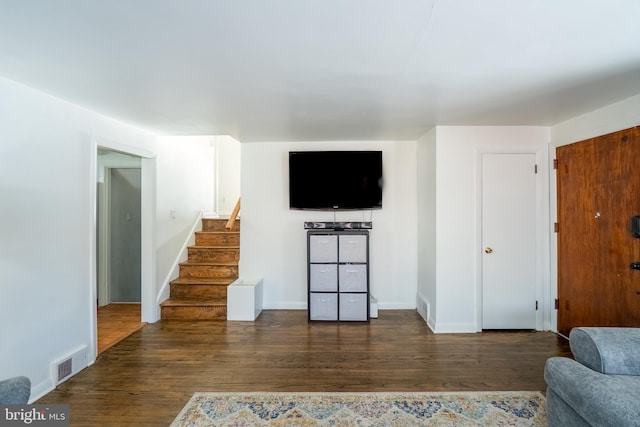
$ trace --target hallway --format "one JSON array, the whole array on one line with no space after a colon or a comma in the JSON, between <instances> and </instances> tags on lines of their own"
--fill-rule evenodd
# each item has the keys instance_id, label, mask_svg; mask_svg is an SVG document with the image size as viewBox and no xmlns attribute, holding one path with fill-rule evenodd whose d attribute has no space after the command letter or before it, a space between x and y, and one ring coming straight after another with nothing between
<instances>
[{"instance_id":1,"label":"hallway","mask_svg":"<svg viewBox=\"0 0 640 427\"><path fill-rule=\"evenodd\" d=\"M133 303L131 304L112 304L105 306L98 307L97 313L98 333L98 352L99 356L103 352L146 325L146 323L141 321L141 305Z\"/></svg>"}]
</instances>

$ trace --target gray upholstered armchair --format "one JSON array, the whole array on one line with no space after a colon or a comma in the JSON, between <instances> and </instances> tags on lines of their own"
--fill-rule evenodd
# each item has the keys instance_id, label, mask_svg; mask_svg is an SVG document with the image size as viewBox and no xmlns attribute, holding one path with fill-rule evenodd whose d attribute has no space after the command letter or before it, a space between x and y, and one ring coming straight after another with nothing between
<instances>
[{"instance_id":1,"label":"gray upholstered armchair","mask_svg":"<svg viewBox=\"0 0 640 427\"><path fill-rule=\"evenodd\" d=\"M640 426L640 328L585 328L573 328L570 333L570 348L576 360L560 357L554 357L547 360L544 375L547 386L547 404L548 422L550 427L561 426L565 427L582 426Z\"/></svg>"},{"instance_id":2,"label":"gray upholstered armchair","mask_svg":"<svg viewBox=\"0 0 640 427\"><path fill-rule=\"evenodd\" d=\"M0 381L0 404L27 404L29 400L31 392L31 382L27 377L19 376Z\"/></svg>"}]
</instances>

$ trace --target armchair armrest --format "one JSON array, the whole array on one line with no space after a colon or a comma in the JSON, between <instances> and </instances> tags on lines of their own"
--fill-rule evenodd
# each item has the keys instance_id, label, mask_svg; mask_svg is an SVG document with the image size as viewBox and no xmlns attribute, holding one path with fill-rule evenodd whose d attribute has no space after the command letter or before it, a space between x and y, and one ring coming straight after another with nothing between
<instances>
[{"instance_id":1,"label":"armchair armrest","mask_svg":"<svg viewBox=\"0 0 640 427\"><path fill-rule=\"evenodd\" d=\"M576 361L600 373L616 375L640 375L640 328L591 327L579 327L571 329L570 336L570 347Z\"/></svg>"},{"instance_id":2,"label":"armchair armrest","mask_svg":"<svg viewBox=\"0 0 640 427\"><path fill-rule=\"evenodd\" d=\"M28 377L19 376L0 381L0 404L27 404L30 397L31 389L31 383Z\"/></svg>"}]
</instances>

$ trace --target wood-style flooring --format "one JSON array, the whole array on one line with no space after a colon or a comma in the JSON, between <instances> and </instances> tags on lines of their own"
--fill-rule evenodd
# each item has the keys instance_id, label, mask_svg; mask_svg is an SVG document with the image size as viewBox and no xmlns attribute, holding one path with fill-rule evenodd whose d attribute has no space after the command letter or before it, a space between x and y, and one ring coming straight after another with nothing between
<instances>
[{"instance_id":1,"label":"wood-style flooring","mask_svg":"<svg viewBox=\"0 0 640 427\"><path fill-rule=\"evenodd\" d=\"M127 337L144 326L146 323L141 322L141 304L111 304L104 306L98 307L97 314L98 344L98 353L100 354Z\"/></svg>"},{"instance_id":2,"label":"wood-style flooring","mask_svg":"<svg viewBox=\"0 0 640 427\"><path fill-rule=\"evenodd\" d=\"M202 321L162 321L146 326L103 353L93 365L78 374L41 399L37 403L70 403L71 426L168 426L195 391L203 391L417 391L546 390L543 375L544 364L548 357L570 355L568 341L550 332L488 332L473 334L433 334L414 310L380 310L379 318L367 323L308 323L305 310L288 311L270 310L262 313L256 322Z\"/></svg>"}]
</instances>

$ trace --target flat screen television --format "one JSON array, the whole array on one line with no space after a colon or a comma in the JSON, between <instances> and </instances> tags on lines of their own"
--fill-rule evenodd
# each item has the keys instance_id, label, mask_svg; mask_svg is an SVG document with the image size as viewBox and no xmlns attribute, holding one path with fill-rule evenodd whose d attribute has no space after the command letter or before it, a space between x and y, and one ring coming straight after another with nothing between
<instances>
[{"instance_id":1,"label":"flat screen television","mask_svg":"<svg viewBox=\"0 0 640 427\"><path fill-rule=\"evenodd\" d=\"M291 209L312 210L351 210L382 209L382 188L383 176L381 151L295 151L289 153L289 200Z\"/></svg>"}]
</instances>

